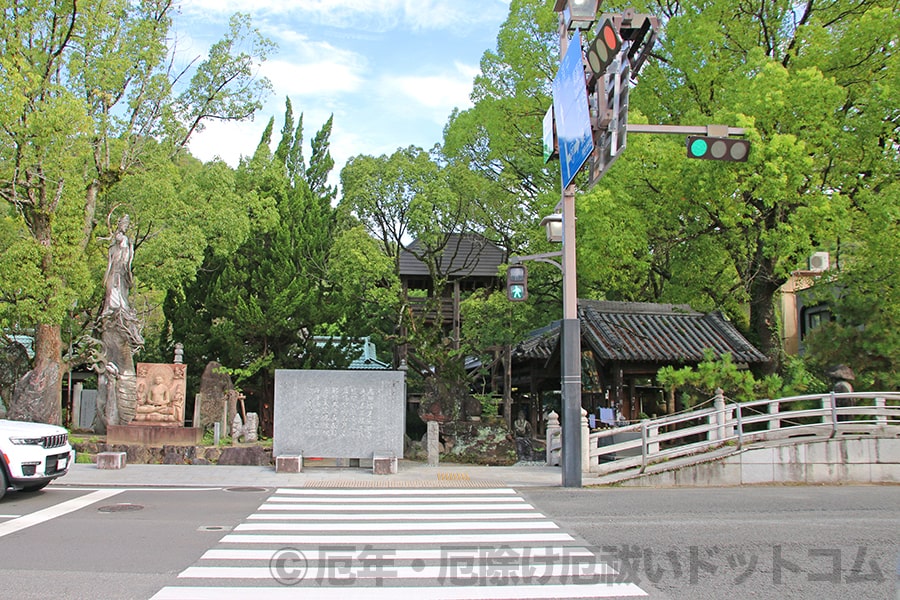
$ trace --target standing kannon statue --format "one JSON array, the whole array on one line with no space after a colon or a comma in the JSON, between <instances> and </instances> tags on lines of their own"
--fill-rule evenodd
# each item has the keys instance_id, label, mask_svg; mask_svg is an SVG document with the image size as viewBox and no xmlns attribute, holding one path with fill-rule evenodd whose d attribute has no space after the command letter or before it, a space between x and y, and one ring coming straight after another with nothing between
<instances>
[{"instance_id":1,"label":"standing kannon statue","mask_svg":"<svg viewBox=\"0 0 900 600\"><path fill-rule=\"evenodd\" d=\"M122 425L130 423L134 419L138 402L137 381L133 356L143 345L140 322L134 309L129 305L128 296L133 283L132 272L133 246L127 234L131 222L127 214L118 219L116 230L111 232L107 268L104 278L105 295L98 323L100 334L100 346L94 357L98 380L97 409L94 426L96 432L105 432L107 425Z\"/></svg>"}]
</instances>

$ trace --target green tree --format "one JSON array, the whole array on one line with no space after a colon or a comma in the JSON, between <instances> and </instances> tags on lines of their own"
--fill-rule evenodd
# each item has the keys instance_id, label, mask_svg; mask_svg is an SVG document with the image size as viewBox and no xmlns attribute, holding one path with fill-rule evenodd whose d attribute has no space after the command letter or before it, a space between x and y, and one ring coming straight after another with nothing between
<instances>
[{"instance_id":1,"label":"green tree","mask_svg":"<svg viewBox=\"0 0 900 600\"><path fill-rule=\"evenodd\" d=\"M89 298L98 281L92 280L88 263L98 222L98 205L105 193L128 176L160 164L154 156L175 156L208 118L243 119L259 108L259 96L267 90L267 81L254 79L256 64L265 57L270 45L249 27L247 17L234 17L229 34L211 48L207 59L178 75L171 72L167 43L174 6L169 1L133 3L126 0L94 0L65 3L31 0L2 3L3 17L0 32L0 111L5 125L0 133L0 194L15 210L19 235L14 252L27 259L21 267L18 290L2 308L8 322L15 318L20 327L34 324L35 356L33 369L18 390L12 409L17 418L60 422L61 322L76 300ZM250 51L238 50L248 40Z\"/></svg>"},{"instance_id":2,"label":"green tree","mask_svg":"<svg viewBox=\"0 0 900 600\"><path fill-rule=\"evenodd\" d=\"M594 189L577 195L579 294L599 298L690 303L700 309L723 308L772 359L765 371L776 372L782 359L775 306L781 284L816 250L834 250L852 243L872 206L867 197L884 198L897 174L896 61L898 12L894 1L776 2L757 12L728 2L642 2L635 9L661 17L660 41L630 94L629 121L679 125L725 124L744 128L753 144L748 163L687 160L681 138L629 134L627 150ZM454 116L445 134L445 151L488 181L518 194L520 213L532 217L521 224L536 229L536 218L559 198L558 170L541 167L540 120L550 103L550 84L559 62L553 3L537 0L514 0L498 38L498 49L485 54L473 94L474 108ZM619 12L626 3L604 2L604 11ZM583 174L575 182L586 188Z\"/></svg>"},{"instance_id":3,"label":"green tree","mask_svg":"<svg viewBox=\"0 0 900 600\"><path fill-rule=\"evenodd\" d=\"M469 395L468 379L464 365L465 351L457 318L446 301L455 279L460 278L479 257L459 255L463 246L457 243L462 236L485 231L474 219L476 208L470 196L463 192L470 181L454 179L455 169L415 147L409 147L381 157L359 156L352 159L342 171L343 197L338 207L346 214L355 215L392 261L395 277L399 276L400 252L408 252L428 268L427 282L422 289L405 290L391 328L386 332L397 345L405 346L413 384L422 386L432 402L439 402L445 415L457 415L463 400ZM419 382L417 374L428 374Z\"/></svg>"},{"instance_id":4,"label":"green tree","mask_svg":"<svg viewBox=\"0 0 900 600\"><path fill-rule=\"evenodd\" d=\"M900 389L900 275L896 266L900 260L900 196L896 182L884 186L878 193L865 194L860 200L865 205L854 225L853 242L842 245L840 251L835 253L838 265L825 279L816 285L817 295L831 306L835 320L815 329L805 341L808 361L817 372L823 373L831 366L843 363L852 367L857 376L853 387L877 391Z\"/></svg>"},{"instance_id":5,"label":"green tree","mask_svg":"<svg viewBox=\"0 0 900 600\"><path fill-rule=\"evenodd\" d=\"M244 392L260 403L273 401L273 376L276 368L337 368L350 362L353 338L369 335L370 324L379 320L385 309L383 288L397 287L391 280L392 265L351 219L340 219L331 204L336 192L327 181L334 164L328 149L333 119L328 120L312 140L308 166L303 155L303 115L295 125L292 107L288 99L280 141L272 152L274 118L268 122L255 153L242 161L234 176L239 195L265 199L276 217L257 221L246 242L235 252L223 255L210 251L198 278L168 295L165 312L172 326L171 340L181 340L198 373L212 360L242 372ZM316 336L331 336L334 342L323 347L316 343Z\"/></svg>"},{"instance_id":6,"label":"green tree","mask_svg":"<svg viewBox=\"0 0 900 600\"><path fill-rule=\"evenodd\" d=\"M747 164L670 160L678 152L669 142L648 143L632 154L641 164L630 161L616 173L627 182L625 198L649 213L677 215L669 227L653 230L648 248L665 250L654 253L655 270L665 300L679 287L699 298L722 305L729 293L748 304L750 335L772 359L768 371L777 370L781 360L775 306L778 290L793 270L803 267L811 251L832 246L846 230L860 187L859 178L848 175L890 157L877 137L860 137L860 127L891 118L881 102L875 105L892 58L881 51L896 41L896 18L888 3L870 2L847 11L851 4L839 2L826 5L804 4L801 12L791 3L776 4L764 13L735 13L725 2L702 6L683 2L676 7L652 5L664 18L666 29L655 61L647 67L631 98L652 122L725 123L747 127L754 146ZM700 289L692 288L683 274L704 273Z\"/></svg>"}]
</instances>

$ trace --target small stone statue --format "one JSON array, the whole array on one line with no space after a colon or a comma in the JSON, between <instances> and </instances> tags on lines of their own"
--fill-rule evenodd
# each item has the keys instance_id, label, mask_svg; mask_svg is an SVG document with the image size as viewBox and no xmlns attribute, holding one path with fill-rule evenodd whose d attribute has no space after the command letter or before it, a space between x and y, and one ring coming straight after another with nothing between
<instances>
[{"instance_id":1,"label":"small stone statue","mask_svg":"<svg viewBox=\"0 0 900 600\"><path fill-rule=\"evenodd\" d=\"M516 443L517 455L520 460L532 460L533 447L531 439L532 431L532 427L529 421L525 417L524 411L519 411L517 419L513 423L513 432Z\"/></svg>"},{"instance_id":2,"label":"small stone statue","mask_svg":"<svg viewBox=\"0 0 900 600\"><path fill-rule=\"evenodd\" d=\"M240 413L235 414L234 420L232 426L232 444L239 443L242 437L245 443L254 443L258 441L258 435L259 419L257 413L250 412L246 414L247 421L244 425Z\"/></svg>"}]
</instances>

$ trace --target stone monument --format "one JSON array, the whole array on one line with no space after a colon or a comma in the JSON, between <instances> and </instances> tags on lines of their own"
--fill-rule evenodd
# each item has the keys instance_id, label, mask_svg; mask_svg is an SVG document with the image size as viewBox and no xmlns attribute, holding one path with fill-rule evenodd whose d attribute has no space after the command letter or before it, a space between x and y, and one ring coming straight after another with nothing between
<instances>
[{"instance_id":1,"label":"stone monument","mask_svg":"<svg viewBox=\"0 0 900 600\"><path fill-rule=\"evenodd\" d=\"M199 398L200 406L198 422L194 425L207 430L212 430L215 423L219 422L223 433L233 421L237 403L229 398L229 394L235 390L230 376L226 373L221 371L221 365L217 362L213 361L208 363L201 377Z\"/></svg>"},{"instance_id":2,"label":"stone monument","mask_svg":"<svg viewBox=\"0 0 900 600\"><path fill-rule=\"evenodd\" d=\"M138 402L137 379L132 355L140 350L144 342L141 332L141 324L134 309L129 305L128 298L132 283L132 270L133 248L127 234L131 219L125 214L118 220L116 230L111 235L108 253L108 264L104 279L105 295L98 323L100 334L99 344L95 339L92 359L98 376L97 409L94 422L94 430L99 433L105 433L109 425L126 425L134 419Z\"/></svg>"},{"instance_id":3,"label":"stone monument","mask_svg":"<svg viewBox=\"0 0 900 600\"><path fill-rule=\"evenodd\" d=\"M164 445L194 445L200 443L203 433L203 428L184 426L184 416L186 393L186 365L179 363L172 364L158 363L137 363L136 382L137 382L135 415L131 422L125 425L107 425L107 443L130 443L153 446Z\"/></svg>"},{"instance_id":4,"label":"stone monument","mask_svg":"<svg viewBox=\"0 0 900 600\"><path fill-rule=\"evenodd\" d=\"M406 408L404 372L398 371L365 371L279 370L275 371L275 390L273 454L276 458L282 456L300 456L342 459L360 459L376 461L383 456L390 460L403 458Z\"/></svg>"}]
</instances>

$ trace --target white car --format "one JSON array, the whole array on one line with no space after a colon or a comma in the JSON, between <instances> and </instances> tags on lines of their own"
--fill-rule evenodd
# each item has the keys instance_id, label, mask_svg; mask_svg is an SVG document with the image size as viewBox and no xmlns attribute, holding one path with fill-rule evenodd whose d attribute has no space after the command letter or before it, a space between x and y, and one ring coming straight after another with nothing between
<instances>
[{"instance_id":1,"label":"white car","mask_svg":"<svg viewBox=\"0 0 900 600\"><path fill-rule=\"evenodd\" d=\"M61 427L47 424L15 421L0 419L0 452L2 456L0 463L0 499L10 488L27 492L33 492L43 488L54 479L65 474L74 459L74 452L69 442L67 430Z\"/></svg>"}]
</instances>

